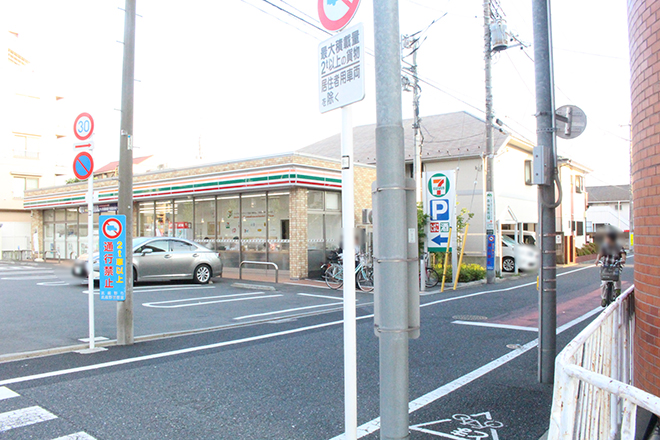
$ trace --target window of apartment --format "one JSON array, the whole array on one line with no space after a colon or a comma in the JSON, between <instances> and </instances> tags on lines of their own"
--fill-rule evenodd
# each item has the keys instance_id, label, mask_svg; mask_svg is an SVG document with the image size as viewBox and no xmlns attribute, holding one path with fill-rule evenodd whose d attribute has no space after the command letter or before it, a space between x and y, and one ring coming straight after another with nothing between
<instances>
[{"instance_id":1,"label":"window of apartment","mask_svg":"<svg viewBox=\"0 0 660 440\"><path fill-rule=\"evenodd\" d=\"M530 160L525 160L524 163L524 175L525 185L532 185L532 161Z\"/></svg>"},{"instance_id":2,"label":"window of apartment","mask_svg":"<svg viewBox=\"0 0 660 440\"><path fill-rule=\"evenodd\" d=\"M584 191L584 176L580 175L576 175L575 178L575 192L578 193L583 193Z\"/></svg>"},{"instance_id":3,"label":"window of apartment","mask_svg":"<svg viewBox=\"0 0 660 440\"><path fill-rule=\"evenodd\" d=\"M23 198L25 190L36 189L39 187L39 179L36 177L24 177L14 176L13 181L13 185L12 189L14 198Z\"/></svg>"},{"instance_id":4,"label":"window of apartment","mask_svg":"<svg viewBox=\"0 0 660 440\"><path fill-rule=\"evenodd\" d=\"M13 155L17 157L35 159L39 159L39 150L40 136L18 133L14 133Z\"/></svg>"},{"instance_id":5,"label":"window of apartment","mask_svg":"<svg viewBox=\"0 0 660 440\"><path fill-rule=\"evenodd\" d=\"M582 221L577 221L576 224L577 224L577 228L576 235L579 236L583 236L584 234L584 222Z\"/></svg>"}]
</instances>

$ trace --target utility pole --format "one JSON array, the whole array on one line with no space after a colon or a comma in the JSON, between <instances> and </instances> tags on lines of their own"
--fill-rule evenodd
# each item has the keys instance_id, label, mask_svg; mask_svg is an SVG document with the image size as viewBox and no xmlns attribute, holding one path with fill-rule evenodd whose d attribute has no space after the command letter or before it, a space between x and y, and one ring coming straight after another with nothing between
<instances>
[{"instance_id":1,"label":"utility pole","mask_svg":"<svg viewBox=\"0 0 660 440\"><path fill-rule=\"evenodd\" d=\"M126 282L126 299L117 303L117 341L119 345L132 345L134 341L133 288L133 211L133 158L132 145L133 123L134 87L135 35L136 7L136 0L126 0L125 7L124 49L123 56L120 141L118 213L126 216L125 276Z\"/></svg>"},{"instance_id":2,"label":"utility pole","mask_svg":"<svg viewBox=\"0 0 660 440\"><path fill-rule=\"evenodd\" d=\"M541 229L541 264L539 282L539 353L538 373L540 383L553 383L556 352L556 248L555 209L557 204L555 200L555 181L559 182L557 176L555 122L554 88L550 10L550 0L532 0L536 93L537 146L534 155L534 183L538 183L539 218Z\"/></svg>"},{"instance_id":3,"label":"utility pole","mask_svg":"<svg viewBox=\"0 0 660 440\"><path fill-rule=\"evenodd\" d=\"M492 74L491 14L491 9L490 0L484 0L483 4L484 24L484 54L485 70L485 108L486 150L486 192L491 194L494 190L494 154L493 131L493 121ZM488 237L495 233L493 222L486 219L486 227L485 246L488 250ZM497 264L491 268L487 267L487 284L495 284L496 269ZM492 197L491 211L494 220L496 211L495 206L495 198Z\"/></svg>"},{"instance_id":4,"label":"utility pole","mask_svg":"<svg viewBox=\"0 0 660 440\"><path fill-rule=\"evenodd\" d=\"M377 116L376 137L377 173L376 188L375 236L376 254L374 259L379 321L376 329L379 336L380 362L380 398L381 440L409 439L408 396L409 375L408 366L408 307L408 239L406 205L406 189L404 143L404 132L402 122L400 41L398 0L381 0L373 4L374 18Z\"/></svg>"}]
</instances>

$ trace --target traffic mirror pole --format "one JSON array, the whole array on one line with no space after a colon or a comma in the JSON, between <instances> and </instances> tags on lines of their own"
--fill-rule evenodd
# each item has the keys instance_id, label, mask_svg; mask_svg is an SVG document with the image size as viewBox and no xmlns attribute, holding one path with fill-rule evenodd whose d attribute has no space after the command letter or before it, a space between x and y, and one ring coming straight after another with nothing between
<instances>
[{"instance_id":1,"label":"traffic mirror pole","mask_svg":"<svg viewBox=\"0 0 660 440\"><path fill-rule=\"evenodd\" d=\"M126 300L117 302L117 344L122 345L132 345L134 341L133 288L133 171L132 135L133 131L134 77L135 40L136 0L126 0L125 9L124 48L123 57L121 121L119 167L119 181L118 214L126 216L126 239L125 258Z\"/></svg>"}]
</instances>

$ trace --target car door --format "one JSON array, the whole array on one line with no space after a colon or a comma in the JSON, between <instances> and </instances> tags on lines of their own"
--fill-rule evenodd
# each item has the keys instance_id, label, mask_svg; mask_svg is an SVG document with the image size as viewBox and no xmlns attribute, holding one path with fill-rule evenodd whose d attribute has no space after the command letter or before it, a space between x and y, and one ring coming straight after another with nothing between
<instances>
[{"instance_id":1,"label":"car door","mask_svg":"<svg viewBox=\"0 0 660 440\"><path fill-rule=\"evenodd\" d=\"M136 250L134 257L138 272L138 280L158 278L166 276L168 272L167 263L171 258L171 254L168 240L154 240L146 243Z\"/></svg>"},{"instance_id":2,"label":"car door","mask_svg":"<svg viewBox=\"0 0 660 440\"><path fill-rule=\"evenodd\" d=\"M171 269L170 275L173 277L190 277L193 275L195 259L198 255L198 250L196 246L190 243L180 240L170 240L171 259L168 264Z\"/></svg>"}]
</instances>

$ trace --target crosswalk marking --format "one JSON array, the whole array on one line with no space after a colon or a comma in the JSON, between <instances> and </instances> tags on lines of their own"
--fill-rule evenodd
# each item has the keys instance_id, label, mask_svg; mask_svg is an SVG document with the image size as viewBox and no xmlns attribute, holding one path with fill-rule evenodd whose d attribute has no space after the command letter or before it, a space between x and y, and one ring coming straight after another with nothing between
<instances>
[{"instance_id":1,"label":"crosswalk marking","mask_svg":"<svg viewBox=\"0 0 660 440\"><path fill-rule=\"evenodd\" d=\"M30 407L3 413L0 413L0 432L8 431L12 429L30 425L58 418L54 414L38 406Z\"/></svg>"},{"instance_id":2,"label":"crosswalk marking","mask_svg":"<svg viewBox=\"0 0 660 440\"><path fill-rule=\"evenodd\" d=\"M65 436L59 437L53 440L96 440L95 438L84 432L79 432L77 433L72 434Z\"/></svg>"},{"instance_id":3,"label":"crosswalk marking","mask_svg":"<svg viewBox=\"0 0 660 440\"><path fill-rule=\"evenodd\" d=\"M4 387L0 387L0 400L3 400L19 396L19 394L13 391L8 388L3 386Z\"/></svg>"},{"instance_id":4,"label":"crosswalk marking","mask_svg":"<svg viewBox=\"0 0 660 440\"><path fill-rule=\"evenodd\" d=\"M33 406L8 412L0 413L0 433L15 429L59 418L56 415L38 406ZM59 437L52 440L97 440L86 432L79 432ZM11 398L18 397L21 395L4 386L0 388L0 401Z\"/></svg>"}]
</instances>

